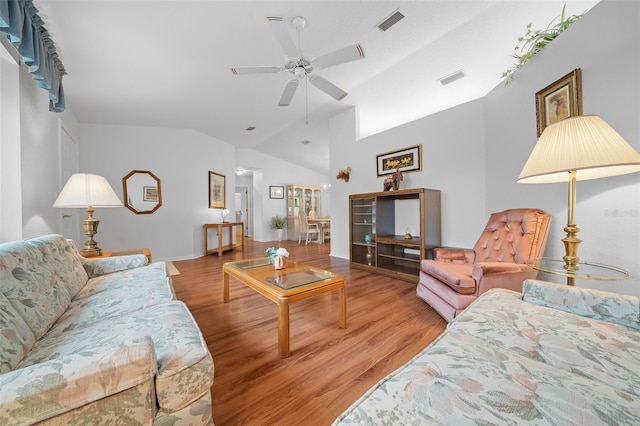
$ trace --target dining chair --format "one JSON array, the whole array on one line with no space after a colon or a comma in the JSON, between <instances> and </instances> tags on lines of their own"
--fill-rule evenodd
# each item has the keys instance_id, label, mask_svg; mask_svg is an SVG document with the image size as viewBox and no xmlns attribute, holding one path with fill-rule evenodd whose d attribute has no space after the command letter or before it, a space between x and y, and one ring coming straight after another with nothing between
<instances>
[{"instance_id":1,"label":"dining chair","mask_svg":"<svg viewBox=\"0 0 640 426\"><path fill-rule=\"evenodd\" d=\"M302 239L302 234L305 234L305 246L310 242L321 243L321 236L319 227L317 223L310 224L304 211L301 210L298 215L300 222L300 229L298 243L299 245ZM310 238L310 237L315 234L315 240Z\"/></svg>"}]
</instances>

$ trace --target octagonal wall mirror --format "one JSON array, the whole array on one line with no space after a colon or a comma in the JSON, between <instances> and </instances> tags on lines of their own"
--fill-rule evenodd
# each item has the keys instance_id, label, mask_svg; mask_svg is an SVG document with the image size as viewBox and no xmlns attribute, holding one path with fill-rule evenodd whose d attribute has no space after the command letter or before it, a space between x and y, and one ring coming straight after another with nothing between
<instances>
[{"instance_id":1,"label":"octagonal wall mirror","mask_svg":"<svg viewBox=\"0 0 640 426\"><path fill-rule=\"evenodd\" d=\"M123 178L124 202L126 207L136 214L152 214L162 205L161 184L160 179L151 172L142 170L133 170Z\"/></svg>"}]
</instances>

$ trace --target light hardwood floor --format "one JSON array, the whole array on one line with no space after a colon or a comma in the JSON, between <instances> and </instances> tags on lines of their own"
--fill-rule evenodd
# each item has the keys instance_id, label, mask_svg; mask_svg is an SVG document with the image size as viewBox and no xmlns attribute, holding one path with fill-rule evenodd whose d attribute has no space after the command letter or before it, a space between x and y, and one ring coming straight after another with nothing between
<instances>
[{"instance_id":1,"label":"light hardwood floor","mask_svg":"<svg viewBox=\"0 0 640 426\"><path fill-rule=\"evenodd\" d=\"M293 241L283 241L282 245L290 252L290 259L342 274L347 277L347 329L339 329L337 296L335 292L291 304L291 357L280 359L277 353L277 316L276 305L231 277L230 284L231 303L223 304L222 283L222 266L224 262L263 256L266 248L278 244L258 242L246 238L243 250L229 252L220 257L212 255L191 260L173 262L181 274L172 277L177 297L188 305L200 327L214 360L215 376L213 387L213 418L217 426L232 425L328 425L376 382L405 363L443 332L446 322L414 293L417 285L349 268L349 261L329 256L330 244L299 245Z\"/></svg>"}]
</instances>

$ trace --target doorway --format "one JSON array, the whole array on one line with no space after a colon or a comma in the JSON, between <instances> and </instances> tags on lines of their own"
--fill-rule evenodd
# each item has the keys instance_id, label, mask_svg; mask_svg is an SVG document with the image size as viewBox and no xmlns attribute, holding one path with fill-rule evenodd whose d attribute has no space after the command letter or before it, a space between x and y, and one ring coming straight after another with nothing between
<instances>
[{"instance_id":1,"label":"doorway","mask_svg":"<svg viewBox=\"0 0 640 426\"><path fill-rule=\"evenodd\" d=\"M235 222L244 222L244 235L248 237L252 237L250 222L250 214L249 210L250 206L249 193L249 188L246 186L235 186Z\"/></svg>"},{"instance_id":2,"label":"doorway","mask_svg":"<svg viewBox=\"0 0 640 426\"><path fill-rule=\"evenodd\" d=\"M77 141L70 135L61 119L59 119L59 155L60 177L60 187L58 193L62 190L69 178L78 171L79 159L79 147ZM78 209L66 209L60 209L61 216L60 223L61 234L70 239L74 240L78 248L82 247L80 239L80 225L82 210Z\"/></svg>"}]
</instances>

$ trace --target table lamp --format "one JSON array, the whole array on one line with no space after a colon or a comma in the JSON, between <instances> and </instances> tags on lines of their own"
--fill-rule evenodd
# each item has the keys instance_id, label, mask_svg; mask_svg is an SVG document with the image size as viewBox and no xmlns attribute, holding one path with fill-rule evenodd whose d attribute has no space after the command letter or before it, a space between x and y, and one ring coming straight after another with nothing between
<instances>
[{"instance_id":1,"label":"table lamp","mask_svg":"<svg viewBox=\"0 0 640 426\"><path fill-rule=\"evenodd\" d=\"M106 179L102 176L91 174L78 173L71 176L60 193L53 205L56 208L87 208L88 218L82 221L84 232L88 238L79 254L85 257L91 257L100 256L102 252L93 238L97 232L99 221L93 217L94 207L119 207L123 205L114 191Z\"/></svg>"},{"instance_id":2,"label":"table lamp","mask_svg":"<svg viewBox=\"0 0 640 426\"><path fill-rule=\"evenodd\" d=\"M568 213L567 224L564 230L567 236L562 239L565 247L564 268L567 274L567 285L574 285L575 274L579 267L578 246L581 240L576 237L579 230L575 223L576 197L577 180L586 180L626 174L640 171L640 154L623 139L614 129L597 115L586 115L567 118L546 127L535 146L519 176L517 183L543 183L568 182Z\"/></svg>"},{"instance_id":3,"label":"table lamp","mask_svg":"<svg viewBox=\"0 0 640 426\"><path fill-rule=\"evenodd\" d=\"M230 211L229 209L223 209L221 212L221 214L222 222L225 223L227 222L227 216L229 215Z\"/></svg>"}]
</instances>

